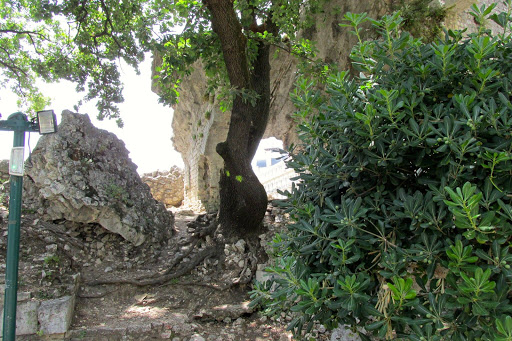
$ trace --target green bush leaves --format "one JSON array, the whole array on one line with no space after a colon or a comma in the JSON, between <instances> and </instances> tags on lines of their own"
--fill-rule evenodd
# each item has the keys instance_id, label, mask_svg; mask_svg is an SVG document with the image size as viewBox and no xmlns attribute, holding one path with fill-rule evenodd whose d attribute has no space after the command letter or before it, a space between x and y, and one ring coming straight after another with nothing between
<instances>
[{"instance_id":1,"label":"green bush leaves","mask_svg":"<svg viewBox=\"0 0 512 341\"><path fill-rule=\"evenodd\" d=\"M319 322L332 329L341 323L350 325L367 339L371 336L386 339L431 340L511 340L512 255L510 249L512 230L512 38L510 34L512 2L506 1L507 12L494 14L486 7L473 7L473 15L481 25L478 32L464 37L460 31L446 31L444 37L427 44L400 30L401 19L398 13L378 20L369 19L365 14L347 14L343 27L351 28L360 41L352 50L353 67L360 73L356 78L345 72L328 75L320 88L314 79L301 78L291 98L298 107L296 118L302 143L292 151L289 166L299 174L297 183L283 204L292 219L286 232L276 237L273 245L278 259L268 270L275 274L274 280L256 287L252 297L269 312L294 311L294 318L288 327L298 334ZM368 20L380 34L380 40L361 41L359 34ZM506 29L494 36L484 25L488 17Z\"/></svg>"}]
</instances>

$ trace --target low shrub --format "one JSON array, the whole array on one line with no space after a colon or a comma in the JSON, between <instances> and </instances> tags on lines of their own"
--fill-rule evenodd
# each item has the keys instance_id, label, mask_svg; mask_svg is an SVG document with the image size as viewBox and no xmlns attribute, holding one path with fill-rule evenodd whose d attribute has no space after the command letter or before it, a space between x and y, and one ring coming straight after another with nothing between
<instances>
[{"instance_id":1,"label":"low shrub","mask_svg":"<svg viewBox=\"0 0 512 341\"><path fill-rule=\"evenodd\" d=\"M398 13L374 21L363 14L347 14L348 25L358 37L363 23L369 20L382 35L381 39L360 42L352 51L353 66L361 74L353 78L348 71L332 75L326 80L325 91L319 91L314 80L301 78L292 97L298 109L300 145L291 152L292 160L287 164L299 174L297 182L284 204L292 220L286 232L274 238L275 264L266 270L275 274L273 281L255 284L252 305L261 304L268 313L292 310L296 314L289 327L299 334L317 322L331 328L347 323L366 340L373 338L423 340L512 340L512 269L512 153L512 78L511 1L506 1L507 13L489 15L494 7L472 7L474 18L481 26L477 33L465 36L463 31L445 31L444 37L427 44L400 30L401 19ZM495 36L484 25L491 19L504 29Z\"/></svg>"}]
</instances>

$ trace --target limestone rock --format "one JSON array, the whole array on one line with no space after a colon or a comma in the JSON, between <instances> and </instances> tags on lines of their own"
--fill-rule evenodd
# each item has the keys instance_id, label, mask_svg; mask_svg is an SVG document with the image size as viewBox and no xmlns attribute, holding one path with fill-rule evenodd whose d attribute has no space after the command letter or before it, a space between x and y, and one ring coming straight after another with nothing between
<instances>
[{"instance_id":1,"label":"limestone rock","mask_svg":"<svg viewBox=\"0 0 512 341\"><path fill-rule=\"evenodd\" d=\"M496 2L496 7L493 12L498 13L504 11L506 12L506 5L503 1L489 0L435 0L441 5L447 8L446 18L444 23L447 28L454 29L467 29L466 33L472 33L477 32L478 29L475 23L474 18L470 13L470 7L475 3L480 7L485 4L487 7ZM493 21L489 19L485 26L490 29L495 33L504 31Z\"/></svg>"},{"instance_id":2,"label":"limestone rock","mask_svg":"<svg viewBox=\"0 0 512 341\"><path fill-rule=\"evenodd\" d=\"M62 334L67 332L71 323L73 315L75 303L75 296L65 296L60 298L41 302L38 312L38 318L40 325L40 329L45 335L52 334Z\"/></svg>"},{"instance_id":3,"label":"limestone rock","mask_svg":"<svg viewBox=\"0 0 512 341\"><path fill-rule=\"evenodd\" d=\"M145 174L141 177L142 181L148 185L154 198L168 207L178 207L182 204L184 197L184 188L183 171L174 165L170 171L162 172L159 171Z\"/></svg>"},{"instance_id":4,"label":"limestone rock","mask_svg":"<svg viewBox=\"0 0 512 341\"><path fill-rule=\"evenodd\" d=\"M65 111L62 115L62 120L57 133L42 136L25 165L24 194L24 201L28 208L36 211L46 221L65 220L84 224L95 223L112 232L120 235L137 247L147 241L158 243L165 241L172 233L173 217L164 206L153 198L147 185L142 182L136 171L137 166L131 161L124 143L112 133L94 127L88 116Z\"/></svg>"},{"instance_id":5,"label":"limestone rock","mask_svg":"<svg viewBox=\"0 0 512 341\"><path fill-rule=\"evenodd\" d=\"M35 334L38 329L38 318L37 313L39 305L39 301L30 301L22 302L18 299L16 310L16 335L26 335ZM4 321L3 320L3 302L0 306L1 309L0 314L0 320ZM0 334L3 333L3 323L0 327Z\"/></svg>"},{"instance_id":6,"label":"limestone rock","mask_svg":"<svg viewBox=\"0 0 512 341\"><path fill-rule=\"evenodd\" d=\"M340 326L333 330L330 341L361 341L361 337L352 331L351 331L349 327L345 325L340 325Z\"/></svg>"},{"instance_id":7,"label":"limestone rock","mask_svg":"<svg viewBox=\"0 0 512 341\"><path fill-rule=\"evenodd\" d=\"M210 309L206 309L202 310L194 316L195 319L200 320L211 320L222 321L228 318L231 320L235 320L241 316L253 313L253 308L249 307L249 302L243 302L239 304L226 304L214 307Z\"/></svg>"}]
</instances>

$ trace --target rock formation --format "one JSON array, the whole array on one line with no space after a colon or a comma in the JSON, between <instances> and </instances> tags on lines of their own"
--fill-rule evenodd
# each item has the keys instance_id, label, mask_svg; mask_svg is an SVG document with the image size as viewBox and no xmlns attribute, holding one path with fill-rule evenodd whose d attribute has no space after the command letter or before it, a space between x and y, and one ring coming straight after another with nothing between
<instances>
[{"instance_id":1,"label":"rock formation","mask_svg":"<svg viewBox=\"0 0 512 341\"><path fill-rule=\"evenodd\" d=\"M63 220L87 224L95 223L112 232L120 235L137 247L145 242L160 243L166 241L173 231L173 216L164 206L153 198L147 185L142 182L136 171L137 166L131 161L124 143L113 134L94 127L88 116L65 111L62 115L62 120L57 133L42 136L25 165L26 176L24 182L24 202L28 208L37 212L45 220L50 221Z\"/></svg>"},{"instance_id":2,"label":"rock formation","mask_svg":"<svg viewBox=\"0 0 512 341\"><path fill-rule=\"evenodd\" d=\"M190 75L182 81L179 102L175 107L172 127L174 134L173 142L177 151L181 153L185 165L184 174L185 195L184 204L190 207L205 208L209 210L217 208L219 203L218 190L219 174L224 162L215 150L216 144L226 139L230 115L229 112L221 112L213 99L206 97L206 77L199 62ZM302 37L317 43L318 57L329 63L335 63L342 69L349 69L349 55L352 47L356 42L356 38L348 28L342 28L338 24L344 21L343 17L346 12L359 13L366 12L371 17L376 18L390 12L397 2L392 0L369 1L349 0L332 0L326 4L323 12L317 15L316 26L301 33ZM264 137L275 137L282 140L285 147L297 141L295 124L291 116L295 109L289 98L289 94L293 89L297 71L297 59L282 51L276 51L276 57L271 60L272 73L270 118ZM463 0L437 0L448 8L447 25L451 28L459 28L474 25L472 18L467 12L473 1ZM162 63L161 56L156 55L153 62L154 69ZM480 4L491 4L493 0L480 0ZM158 88L155 84L152 90L158 93ZM362 32L363 36L368 36L369 32Z\"/></svg>"},{"instance_id":3,"label":"rock formation","mask_svg":"<svg viewBox=\"0 0 512 341\"><path fill-rule=\"evenodd\" d=\"M152 194L155 199L161 202L168 207L178 207L182 204L184 197L184 192L183 171L174 165L170 171L157 171L150 173L142 174L141 180L149 186Z\"/></svg>"},{"instance_id":4,"label":"rock formation","mask_svg":"<svg viewBox=\"0 0 512 341\"><path fill-rule=\"evenodd\" d=\"M466 27L468 33L477 31L477 27L475 24L474 17L469 14L471 5L476 4L480 7L485 4L487 7L494 3L497 3L497 8L493 11L497 12L506 11L506 6L503 1L489 0L437 0L441 5L448 9L444 24L451 29L465 29ZM486 26L494 31L499 31L499 26L490 20Z\"/></svg>"}]
</instances>

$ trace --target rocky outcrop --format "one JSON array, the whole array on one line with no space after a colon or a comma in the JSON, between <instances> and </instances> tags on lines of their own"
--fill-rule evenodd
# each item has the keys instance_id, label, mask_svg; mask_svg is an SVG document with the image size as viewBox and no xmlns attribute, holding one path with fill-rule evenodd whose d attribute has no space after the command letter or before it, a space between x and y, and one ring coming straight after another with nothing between
<instances>
[{"instance_id":1,"label":"rocky outcrop","mask_svg":"<svg viewBox=\"0 0 512 341\"><path fill-rule=\"evenodd\" d=\"M230 116L229 112L222 112L213 100L206 95L206 77L199 62L190 75L182 81L179 103L175 106L172 127L174 134L173 142L176 150L181 154L185 165L184 174L185 195L184 204L190 207L204 208L208 210L217 208L219 202L218 189L219 175L224 163L215 150L216 145L226 139ZM390 12L397 1L390 0L370 1L348 0L331 0L325 6L323 12L315 17L316 26L301 33L302 37L315 41L318 52L317 56L329 63L336 63L340 69L349 69L349 57L352 46L356 43L356 38L348 29L339 26L346 12L359 13L366 12L371 17L376 18ZM285 147L297 141L296 127L291 115L295 110L288 95L293 89L297 73L297 59L282 51L273 51L276 56L271 61L272 71L270 117L264 137L275 137L282 140ZM467 13L472 1L464 0L437 0L448 8L447 27L458 28L472 26L472 17ZM161 64L161 56L155 55L153 66L155 68ZM478 2L489 4L494 0L482 0ZM368 37L369 31L362 31L363 37ZM158 93L158 88L155 84L152 90Z\"/></svg>"},{"instance_id":2,"label":"rocky outcrop","mask_svg":"<svg viewBox=\"0 0 512 341\"><path fill-rule=\"evenodd\" d=\"M474 17L470 13L470 6L476 3L480 7L483 5L489 6L494 3L497 3L494 12L499 12L506 11L506 6L504 1L488 0L437 0L439 4L447 8L447 14L445 20L445 26L451 29L467 29L466 33L477 32L477 27L475 24ZM487 27L495 32L503 31L497 24L492 21L486 23Z\"/></svg>"},{"instance_id":3,"label":"rocky outcrop","mask_svg":"<svg viewBox=\"0 0 512 341\"><path fill-rule=\"evenodd\" d=\"M152 194L155 199L161 202L168 207L178 207L182 204L184 197L184 192L183 171L175 166L168 171L157 171L150 173L142 174L141 180L149 186Z\"/></svg>"},{"instance_id":4,"label":"rocky outcrop","mask_svg":"<svg viewBox=\"0 0 512 341\"><path fill-rule=\"evenodd\" d=\"M95 223L112 232L120 235L137 247L145 242L160 243L164 241L171 235L173 226L173 216L164 206L153 198L147 185L142 182L136 171L137 166L131 161L124 143L113 134L94 127L88 116L65 111L62 115L62 120L57 133L42 136L25 165L24 202L28 208L37 212L45 220L50 221L63 220L87 224Z\"/></svg>"}]
</instances>

